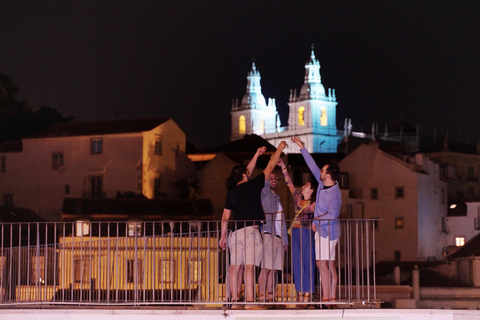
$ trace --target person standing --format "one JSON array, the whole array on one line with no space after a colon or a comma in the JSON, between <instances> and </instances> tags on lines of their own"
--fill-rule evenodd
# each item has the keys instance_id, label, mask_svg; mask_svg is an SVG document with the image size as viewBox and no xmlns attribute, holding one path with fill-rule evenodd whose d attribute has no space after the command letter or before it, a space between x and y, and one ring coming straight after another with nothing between
<instances>
[{"instance_id":1,"label":"person standing","mask_svg":"<svg viewBox=\"0 0 480 320\"><path fill-rule=\"evenodd\" d=\"M221 236L219 241L219 245L224 251L227 246L227 231L228 223L233 213L234 229L230 236L230 260L231 266L229 274L230 288L237 288L237 283L238 271L241 265L245 265L245 294L246 302L254 302L254 266L259 266L263 254L262 245L262 241L259 229L259 225L265 218L261 201L261 190L263 189L266 179L273 170L280 155L287 145L285 141L281 141L276 151L261 174L250 180L249 177L250 173L254 169L247 170L247 167L243 165L237 165L232 168L231 174L227 181L227 185L235 184L227 194L224 208L222 216L221 231ZM256 153L254 157L255 163L259 156L265 152L266 148L262 146ZM237 289L232 292L232 301L238 301Z\"/></svg>"},{"instance_id":2,"label":"person standing","mask_svg":"<svg viewBox=\"0 0 480 320\"><path fill-rule=\"evenodd\" d=\"M289 229L289 232L292 238L292 260L293 278L298 302L311 302L315 284L315 254L314 233L312 230L312 225L314 214L316 192L316 183L311 181L302 186L301 192L297 191L294 185L283 160L279 159L278 164L281 168L286 183L293 197L295 206L295 216Z\"/></svg>"},{"instance_id":3,"label":"person standing","mask_svg":"<svg viewBox=\"0 0 480 320\"><path fill-rule=\"evenodd\" d=\"M326 164L320 169L306 149L302 141L297 137L293 137L292 141L300 147L300 151L309 168L319 184L317 192L312 230L316 233L315 238L315 246L317 265L319 267L322 291L322 301L336 301L336 289L338 281L338 277L335 262L335 249L340 237L340 226L338 221L342 201L341 192L337 181L339 173L339 167L333 163Z\"/></svg>"},{"instance_id":4,"label":"person standing","mask_svg":"<svg viewBox=\"0 0 480 320\"><path fill-rule=\"evenodd\" d=\"M276 271L283 269L284 263L284 255L288 247L288 238L285 217L283 208L281 204L279 195L275 192L278 185L278 177L273 173L271 173L262 190L261 195L263 209L266 217L262 230L263 248L264 252L261 272L259 276L259 301L273 302L275 298Z\"/></svg>"}]
</instances>

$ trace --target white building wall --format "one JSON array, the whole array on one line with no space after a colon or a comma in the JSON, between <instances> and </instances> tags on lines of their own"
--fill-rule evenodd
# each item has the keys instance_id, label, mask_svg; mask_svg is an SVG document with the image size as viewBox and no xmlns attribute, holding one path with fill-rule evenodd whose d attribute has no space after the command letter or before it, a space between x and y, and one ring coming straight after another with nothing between
<instances>
[{"instance_id":1,"label":"white building wall","mask_svg":"<svg viewBox=\"0 0 480 320\"><path fill-rule=\"evenodd\" d=\"M400 251L400 259L404 261L424 259L433 256L440 258L445 241L445 235L441 233L441 217L446 214L446 203L441 204L440 189L447 186L444 182L440 181L437 172L418 173L415 167L378 149L378 143L371 143L359 147L346 157L339 163L340 171L348 173L349 181L350 197L343 201L342 213L351 212L353 218L373 218L382 219L378 224L376 247L376 261L394 261L395 251ZM403 198L396 198L396 187L403 187ZM396 226L396 219L403 219L403 227ZM372 199L372 189L377 189L377 199Z\"/></svg>"},{"instance_id":2,"label":"white building wall","mask_svg":"<svg viewBox=\"0 0 480 320\"><path fill-rule=\"evenodd\" d=\"M423 169L427 173L418 173L418 218L418 260L437 259L442 257L443 250L447 244L447 239L446 235L442 230L442 219L446 216L447 210L447 202L445 198L447 187L447 182L439 180L439 169L438 164L428 160L428 167L424 165Z\"/></svg>"}]
</instances>

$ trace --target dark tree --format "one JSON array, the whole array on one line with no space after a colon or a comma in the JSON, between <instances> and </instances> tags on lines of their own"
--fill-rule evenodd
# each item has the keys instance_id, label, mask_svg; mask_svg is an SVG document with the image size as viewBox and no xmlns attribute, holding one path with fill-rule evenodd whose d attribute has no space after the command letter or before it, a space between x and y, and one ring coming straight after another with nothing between
<instances>
[{"instance_id":1,"label":"dark tree","mask_svg":"<svg viewBox=\"0 0 480 320\"><path fill-rule=\"evenodd\" d=\"M23 137L29 137L51 126L56 123L73 121L73 117L65 117L55 109L47 106L40 106L34 110L30 108L26 100L18 101L17 96L19 91L18 87L9 76L0 73L0 143L21 139Z\"/></svg>"}]
</instances>

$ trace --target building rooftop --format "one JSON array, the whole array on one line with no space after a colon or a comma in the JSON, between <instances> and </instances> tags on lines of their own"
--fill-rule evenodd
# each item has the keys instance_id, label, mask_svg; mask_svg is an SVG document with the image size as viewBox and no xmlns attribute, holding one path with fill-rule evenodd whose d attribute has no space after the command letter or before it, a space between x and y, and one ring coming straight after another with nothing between
<instances>
[{"instance_id":1,"label":"building rooftop","mask_svg":"<svg viewBox=\"0 0 480 320\"><path fill-rule=\"evenodd\" d=\"M171 118L150 118L148 119L136 119L114 120L83 122L74 122L58 123L43 131L34 136L33 138L58 137L77 136L94 135L109 134L130 133L148 131L169 120Z\"/></svg>"}]
</instances>

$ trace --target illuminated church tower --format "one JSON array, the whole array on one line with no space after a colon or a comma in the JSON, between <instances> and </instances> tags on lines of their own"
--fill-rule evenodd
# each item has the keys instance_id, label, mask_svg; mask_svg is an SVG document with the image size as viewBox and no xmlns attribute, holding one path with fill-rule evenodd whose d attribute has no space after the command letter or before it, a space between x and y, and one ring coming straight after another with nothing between
<instances>
[{"instance_id":1,"label":"illuminated church tower","mask_svg":"<svg viewBox=\"0 0 480 320\"><path fill-rule=\"evenodd\" d=\"M246 93L243 97L239 106L237 99L233 101L231 112L232 118L232 130L231 141L240 139L247 134L256 134L260 136L271 133L276 132L280 123L275 103L275 99L269 98L267 103L261 91L260 79L261 79L259 71L256 68L255 63L252 63L252 67L247 76L247 82Z\"/></svg>"},{"instance_id":2,"label":"illuminated church tower","mask_svg":"<svg viewBox=\"0 0 480 320\"><path fill-rule=\"evenodd\" d=\"M260 75L253 63L252 68L247 77L247 90L240 105L234 100L231 111L232 119L232 129L231 142L241 138L246 134L258 134L275 146L284 139L289 145L286 151L290 153L299 153L298 147L289 143L292 136L299 136L309 151L315 153L336 153L338 145L343 137L336 127L336 108L337 104L334 90L328 89L328 96L321 82L320 63L316 58L312 46L311 55L305 66L306 71L304 81L298 96L295 90L291 90L289 101L289 115L287 127L280 127L274 99L269 99L269 106L266 105L264 96L261 92Z\"/></svg>"},{"instance_id":3,"label":"illuminated church tower","mask_svg":"<svg viewBox=\"0 0 480 320\"><path fill-rule=\"evenodd\" d=\"M282 137L287 132L291 133L291 136L299 136L305 144L308 150L315 153L336 153L338 144L340 143L342 136L338 134L336 124L336 108L337 104L334 90L329 89L327 95L324 87L321 82L320 67L320 63L316 58L312 46L311 55L305 66L305 72L304 83L301 88L299 96L296 95L296 90L291 90L289 101L289 116L288 121L289 125L287 130L283 132Z\"/></svg>"}]
</instances>

